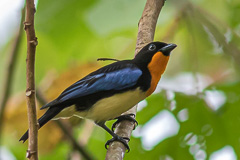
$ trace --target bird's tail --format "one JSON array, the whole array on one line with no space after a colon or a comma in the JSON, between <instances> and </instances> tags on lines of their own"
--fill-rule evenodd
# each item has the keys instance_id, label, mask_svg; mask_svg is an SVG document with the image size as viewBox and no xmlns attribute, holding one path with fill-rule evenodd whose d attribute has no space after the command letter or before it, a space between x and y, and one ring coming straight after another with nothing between
<instances>
[{"instance_id":1,"label":"bird's tail","mask_svg":"<svg viewBox=\"0 0 240 160\"><path fill-rule=\"evenodd\" d=\"M62 109L62 107L50 107L43 116L38 119L39 127L39 129L45 124L59 113ZM23 144L28 138L28 129L22 137L21 137L19 141L23 141Z\"/></svg>"}]
</instances>

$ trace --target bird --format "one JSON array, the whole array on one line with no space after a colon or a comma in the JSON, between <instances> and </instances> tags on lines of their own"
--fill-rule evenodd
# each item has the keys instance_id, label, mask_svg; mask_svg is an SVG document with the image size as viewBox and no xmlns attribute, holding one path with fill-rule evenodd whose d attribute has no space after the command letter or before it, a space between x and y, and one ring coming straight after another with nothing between
<instances>
[{"instance_id":1,"label":"bird","mask_svg":"<svg viewBox=\"0 0 240 160\"><path fill-rule=\"evenodd\" d=\"M125 112L135 106L135 105L149 96L153 93L161 77L165 70L168 63L171 51L178 46L176 44L160 42L156 41L157 42L152 42L144 46L134 58L129 60L118 60L91 73L68 87L54 100L39 108L48 110L38 119L39 129L49 121L53 119L66 118L74 116L92 120L97 125L101 127L109 133L113 138L107 141L105 145L106 148L112 141L120 141L129 151L130 149L127 142L130 139L118 136L113 130L117 123L123 120L129 120L137 123L132 114L126 115L121 114ZM105 125L106 121L113 120L117 120L114 124L112 129L110 129ZM19 141L25 142L28 138L28 129ZM109 60L115 60L114 58Z\"/></svg>"}]
</instances>

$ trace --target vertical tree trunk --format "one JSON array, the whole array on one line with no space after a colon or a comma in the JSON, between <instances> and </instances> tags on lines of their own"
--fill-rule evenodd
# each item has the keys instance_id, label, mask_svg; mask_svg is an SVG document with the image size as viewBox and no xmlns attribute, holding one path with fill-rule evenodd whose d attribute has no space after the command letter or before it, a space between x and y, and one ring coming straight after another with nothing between
<instances>
[{"instance_id":1,"label":"vertical tree trunk","mask_svg":"<svg viewBox=\"0 0 240 160\"><path fill-rule=\"evenodd\" d=\"M29 134L29 140L27 153L27 157L31 160L37 160L38 158L38 142L37 144L38 128L36 112L35 91L35 54L37 43L37 38L35 37L34 22L34 15L36 10L35 9L34 0L26 0L26 21L24 22L26 34L27 36L27 49L26 70L26 77L27 81L26 88L26 95L28 111Z\"/></svg>"}]
</instances>

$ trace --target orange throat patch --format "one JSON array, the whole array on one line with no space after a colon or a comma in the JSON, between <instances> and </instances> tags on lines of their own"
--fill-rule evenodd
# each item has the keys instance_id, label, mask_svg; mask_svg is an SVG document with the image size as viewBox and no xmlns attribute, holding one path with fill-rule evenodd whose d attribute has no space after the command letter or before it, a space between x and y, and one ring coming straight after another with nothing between
<instances>
[{"instance_id":1,"label":"orange throat patch","mask_svg":"<svg viewBox=\"0 0 240 160\"><path fill-rule=\"evenodd\" d=\"M160 79L162 74L163 74L167 65L169 58L169 56L164 56L162 52L157 52L152 58L151 62L148 64L148 68L150 72L152 80L151 78L151 84L149 89L147 90L146 95L147 96L151 95L155 90Z\"/></svg>"}]
</instances>

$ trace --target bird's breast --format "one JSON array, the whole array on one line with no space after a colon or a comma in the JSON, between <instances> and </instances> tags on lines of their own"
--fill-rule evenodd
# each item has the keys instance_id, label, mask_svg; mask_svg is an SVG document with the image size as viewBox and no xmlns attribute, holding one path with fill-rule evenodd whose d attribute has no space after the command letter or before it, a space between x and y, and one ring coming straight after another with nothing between
<instances>
[{"instance_id":1,"label":"bird's breast","mask_svg":"<svg viewBox=\"0 0 240 160\"><path fill-rule=\"evenodd\" d=\"M148 65L148 67L147 65L149 71L151 75L151 84L149 89L147 90L146 95L147 96L151 95L155 90L158 83L161 77L161 76L164 72L168 62L169 58L169 56L166 56L161 53L162 52L157 52L152 58L152 59Z\"/></svg>"}]
</instances>

